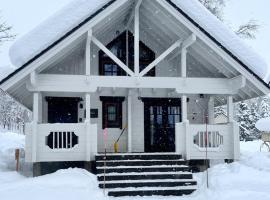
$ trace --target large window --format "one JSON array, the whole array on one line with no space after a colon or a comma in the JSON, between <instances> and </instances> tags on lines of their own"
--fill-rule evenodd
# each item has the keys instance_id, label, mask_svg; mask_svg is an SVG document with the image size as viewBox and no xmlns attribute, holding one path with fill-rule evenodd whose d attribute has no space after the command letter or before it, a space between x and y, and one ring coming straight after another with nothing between
<instances>
[{"instance_id":1,"label":"large window","mask_svg":"<svg viewBox=\"0 0 270 200\"><path fill-rule=\"evenodd\" d=\"M134 70L134 38L132 33L128 32L128 35L126 31L125 31L110 43L106 47L124 63L127 64L128 62L128 67L132 70ZM109 76L125 76L127 75L124 70L123 70L109 57L101 50L99 53L99 73L100 75ZM144 44L140 41L140 72L152 62L155 60L155 53L149 48ZM146 74L146 76L155 76L155 67ZM128 46L128 50L127 52L127 48ZM127 53L128 51L128 55L127 57Z\"/></svg>"},{"instance_id":2,"label":"large window","mask_svg":"<svg viewBox=\"0 0 270 200\"><path fill-rule=\"evenodd\" d=\"M103 129L108 128L118 128L122 129L122 104L125 99L124 97L100 97L100 99L102 102L102 121Z\"/></svg>"}]
</instances>

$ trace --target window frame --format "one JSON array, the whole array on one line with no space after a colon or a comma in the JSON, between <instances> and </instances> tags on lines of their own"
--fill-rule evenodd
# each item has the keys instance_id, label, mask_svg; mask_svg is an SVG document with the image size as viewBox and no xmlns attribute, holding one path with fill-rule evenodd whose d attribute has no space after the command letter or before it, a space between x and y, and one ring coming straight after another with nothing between
<instances>
[{"instance_id":1,"label":"window frame","mask_svg":"<svg viewBox=\"0 0 270 200\"><path fill-rule=\"evenodd\" d=\"M123 116L122 118L123 112L122 114L123 108L122 110L124 99L125 101L125 97L100 97L100 99L102 102L102 129L109 128L117 128L122 129L122 122ZM115 106L115 111L116 119L113 121L109 121L108 110L109 106Z\"/></svg>"},{"instance_id":2,"label":"window frame","mask_svg":"<svg viewBox=\"0 0 270 200\"><path fill-rule=\"evenodd\" d=\"M101 50L99 52L99 75L102 76L110 76L105 74L105 66L106 64L117 65L117 76L127 76L127 73L120 67L109 57ZM126 57L125 53L126 47L126 42L121 41L122 39L125 40L127 31L124 31L120 34L112 41L107 45L105 46L109 49L110 49L115 45L120 44L119 47L120 48L119 52L121 52L120 49L124 50L124 53L117 55L116 56L124 63L126 63ZM140 57L140 65L142 64L146 66L147 66L155 60L155 53L147 46L142 42L140 40L140 52L144 51L148 52L148 58L146 59L141 57L141 54ZM132 70L134 70L134 59L131 58L133 58L134 54L134 44L131 43L134 42L134 37L132 33L128 31L128 40L130 44L129 49L129 53L133 54L133 56L131 55L127 55L129 56L129 60L128 67ZM147 76L155 77L156 75L156 67L155 67L149 71L146 75ZM140 66L140 73L144 68L142 70ZM116 75L111 75L114 76Z\"/></svg>"}]
</instances>

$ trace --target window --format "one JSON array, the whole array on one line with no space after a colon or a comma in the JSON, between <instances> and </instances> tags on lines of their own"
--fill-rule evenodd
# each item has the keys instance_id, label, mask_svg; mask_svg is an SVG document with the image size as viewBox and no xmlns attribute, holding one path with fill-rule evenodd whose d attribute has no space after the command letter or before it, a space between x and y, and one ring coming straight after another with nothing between
<instances>
[{"instance_id":1,"label":"window","mask_svg":"<svg viewBox=\"0 0 270 200\"><path fill-rule=\"evenodd\" d=\"M102 102L102 121L103 129L108 128L118 128L122 129L122 104L125 99L124 97L100 97L100 99Z\"/></svg>"},{"instance_id":2,"label":"window","mask_svg":"<svg viewBox=\"0 0 270 200\"><path fill-rule=\"evenodd\" d=\"M134 70L134 38L132 33L128 32L128 44L127 41L127 35L126 31L125 31L121 34L115 39L110 43L107 46L108 49L124 63L127 63L127 58L128 60L128 67L132 70ZM99 74L105 76L125 76L127 75L124 70L118 66L115 62L102 51L100 51L99 54ZM144 44L140 41L140 71L141 71L151 63L155 60L155 53L149 48ZM155 67L146 74L146 76L155 76ZM127 43L128 45L128 56L126 55L127 53Z\"/></svg>"}]
</instances>

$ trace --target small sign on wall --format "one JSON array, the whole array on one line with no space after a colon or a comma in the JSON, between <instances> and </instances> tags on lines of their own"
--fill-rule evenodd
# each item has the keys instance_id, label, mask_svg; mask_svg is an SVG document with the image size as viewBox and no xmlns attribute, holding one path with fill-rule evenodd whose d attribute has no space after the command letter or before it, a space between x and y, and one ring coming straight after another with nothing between
<instances>
[{"instance_id":1,"label":"small sign on wall","mask_svg":"<svg viewBox=\"0 0 270 200\"><path fill-rule=\"evenodd\" d=\"M91 118L98 118L98 109L91 109L90 112L91 114Z\"/></svg>"}]
</instances>

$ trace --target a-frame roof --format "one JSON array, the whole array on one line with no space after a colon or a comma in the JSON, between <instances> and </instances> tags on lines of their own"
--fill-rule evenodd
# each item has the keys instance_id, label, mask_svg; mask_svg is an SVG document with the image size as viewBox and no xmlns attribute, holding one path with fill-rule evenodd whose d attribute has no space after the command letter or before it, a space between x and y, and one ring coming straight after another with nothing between
<instances>
[{"instance_id":1,"label":"a-frame roof","mask_svg":"<svg viewBox=\"0 0 270 200\"><path fill-rule=\"evenodd\" d=\"M85 24L90 21L98 14L105 10L115 2L120 0L93 0L89 1L85 0L76 0L67 6L55 15L50 18L35 29L15 42L10 51L11 62L18 68L12 73L1 81L0 84L2 84L13 76L18 73L44 54L67 38L70 35L79 29ZM269 77L265 77L268 73L268 67L261 57L249 47L230 30L196 0L156 0L159 1L165 1L171 5L175 9L179 12L197 27L201 31L206 35L244 68L258 79L263 85L268 87Z\"/></svg>"}]
</instances>

